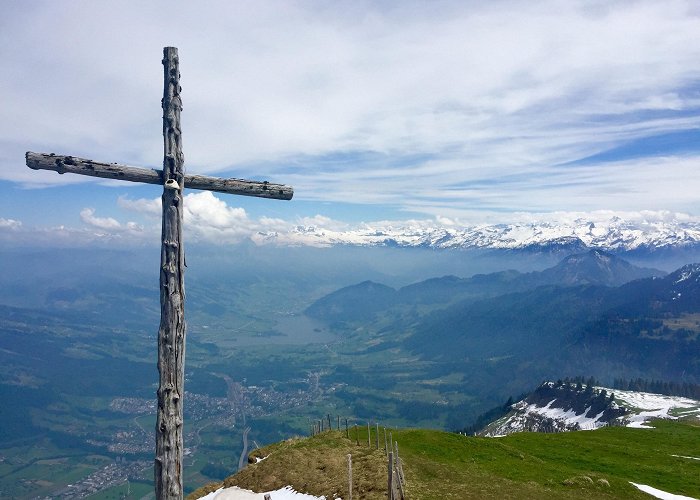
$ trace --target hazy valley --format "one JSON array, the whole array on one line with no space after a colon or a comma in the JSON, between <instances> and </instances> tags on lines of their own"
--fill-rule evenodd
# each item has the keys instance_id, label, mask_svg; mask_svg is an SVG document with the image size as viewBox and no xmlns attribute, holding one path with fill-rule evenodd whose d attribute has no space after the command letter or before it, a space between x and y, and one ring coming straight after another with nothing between
<instances>
[{"instance_id":1,"label":"hazy valley","mask_svg":"<svg viewBox=\"0 0 700 500\"><path fill-rule=\"evenodd\" d=\"M236 471L246 438L250 449L295 435L308 435L310 421L328 414L347 417L353 422L381 421L385 425L459 430L472 424L481 413L537 386L541 381L584 375L609 383L614 379L640 378L700 383L700 269L696 266L674 267L689 251L619 255L585 249L571 257L567 251L459 251L406 248L277 248L243 245L226 252L193 246L188 249L186 393L186 482L188 490ZM136 251L72 250L4 251L0 303L0 391L7 404L0 411L0 495L14 497L67 496L99 490L104 497L122 487L127 476L133 491L150 492L156 384L155 343L158 321L157 252L147 248Z\"/></svg>"}]
</instances>

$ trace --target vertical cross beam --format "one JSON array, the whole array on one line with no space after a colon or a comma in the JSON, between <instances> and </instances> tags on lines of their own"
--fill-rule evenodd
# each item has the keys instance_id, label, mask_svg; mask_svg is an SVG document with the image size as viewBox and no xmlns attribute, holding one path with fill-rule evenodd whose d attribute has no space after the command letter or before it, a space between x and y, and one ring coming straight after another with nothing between
<instances>
[{"instance_id":1,"label":"vertical cross beam","mask_svg":"<svg viewBox=\"0 0 700 500\"><path fill-rule=\"evenodd\" d=\"M56 171L60 174L71 173L103 178L163 185L162 206L163 211L160 277L161 316L158 339L158 368L159 372L158 407L156 426L155 489L157 499L183 499L183 415L185 338L184 303L184 249L182 244L183 202L182 192L185 184L190 188L257 197L290 200L294 194L291 186L238 179L222 179L197 175L184 175L183 168L184 160L181 143L180 116L181 108L179 63L176 47L165 47L163 60L164 70L163 122L164 152L163 170L147 169L112 163L105 163L77 157L43 153L26 152L25 158L28 168ZM322 419L318 426L318 433L324 428Z\"/></svg>"},{"instance_id":2,"label":"vertical cross beam","mask_svg":"<svg viewBox=\"0 0 700 500\"><path fill-rule=\"evenodd\" d=\"M179 77L179 65L177 48L167 46L164 50L164 92L162 101L164 146L162 212L162 236L160 278L161 319L158 335L158 368L159 372L158 405L156 427L156 451L154 473L156 499L183 499L183 475L182 471L183 439L184 356L185 348L184 292L184 250L182 242L183 208L182 192L184 180L180 122L181 103Z\"/></svg>"}]
</instances>

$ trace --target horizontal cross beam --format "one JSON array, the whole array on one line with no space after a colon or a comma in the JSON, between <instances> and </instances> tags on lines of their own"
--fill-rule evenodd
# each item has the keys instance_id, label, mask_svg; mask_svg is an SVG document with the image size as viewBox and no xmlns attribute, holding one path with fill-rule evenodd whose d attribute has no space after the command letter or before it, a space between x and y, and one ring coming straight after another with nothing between
<instances>
[{"instance_id":1,"label":"horizontal cross beam","mask_svg":"<svg viewBox=\"0 0 700 500\"><path fill-rule=\"evenodd\" d=\"M96 177L152 184L163 185L162 170L134 167L113 163L105 163L69 156L42 153L26 152L26 164L29 168L55 171L61 174L65 172ZM184 187L191 189L207 190L231 194L285 200L290 200L293 196L293 190L291 186L270 183L266 181L251 181L232 178L225 179L199 175L184 175Z\"/></svg>"}]
</instances>

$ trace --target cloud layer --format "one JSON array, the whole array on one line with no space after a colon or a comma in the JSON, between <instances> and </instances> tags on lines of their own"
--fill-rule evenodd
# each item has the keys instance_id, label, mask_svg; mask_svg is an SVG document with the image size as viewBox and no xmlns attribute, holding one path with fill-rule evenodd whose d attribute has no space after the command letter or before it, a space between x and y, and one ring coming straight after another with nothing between
<instances>
[{"instance_id":1,"label":"cloud layer","mask_svg":"<svg viewBox=\"0 0 700 500\"><path fill-rule=\"evenodd\" d=\"M614 148L652 137L700 130L700 8L692 0L589 2L538 2L506 1L370 2L219 2L171 4L163 2L32 2L6 5L0 32L1 82L6 104L0 112L0 178L32 186L86 180L30 171L21 165L24 150L31 148L149 166L159 166L162 153L159 100L162 92L161 48L168 42L180 48L184 103L183 120L186 166L192 172L268 178L294 185L299 201L358 203L386 207L434 216L474 217L519 211L585 210L693 210L700 179L698 148L680 153L672 148L631 157L586 160ZM221 222L244 217L232 208Z\"/></svg>"},{"instance_id":2,"label":"cloud layer","mask_svg":"<svg viewBox=\"0 0 700 500\"><path fill-rule=\"evenodd\" d=\"M388 242L402 246L428 246L438 248L518 248L523 245L563 238L577 238L589 246L610 249L624 248L631 249L641 245L660 246L700 245L700 216L664 211L623 212L607 210L584 212L510 213L506 224L472 224L456 218L442 217L416 219L371 221L351 224L321 215L288 221L267 217L251 217L243 208L230 206L209 192L187 194L184 198L184 229L186 242L223 246L251 241L257 245L297 246L368 245L384 245ZM0 218L0 243L13 245L24 244L39 244L55 246L78 246L100 244L115 246L160 245L161 199L134 199L120 197L117 202L122 209L147 223L122 222L112 217L100 217L93 208L85 208L79 212L83 227L25 227L21 221Z\"/></svg>"}]
</instances>

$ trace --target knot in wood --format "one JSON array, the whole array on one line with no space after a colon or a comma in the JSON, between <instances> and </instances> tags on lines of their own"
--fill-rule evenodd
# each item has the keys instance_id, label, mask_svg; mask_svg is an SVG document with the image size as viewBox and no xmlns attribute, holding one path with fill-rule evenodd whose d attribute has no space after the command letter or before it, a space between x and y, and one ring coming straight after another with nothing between
<instances>
[{"instance_id":1,"label":"knot in wood","mask_svg":"<svg viewBox=\"0 0 700 500\"><path fill-rule=\"evenodd\" d=\"M176 272L176 264L172 264L168 263L169 264L164 264L162 267L163 272L167 275L174 275ZM171 285L166 283L165 285L164 283L164 289L170 289ZM173 286L177 286L174 283Z\"/></svg>"},{"instance_id":2,"label":"knot in wood","mask_svg":"<svg viewBox=\"0 0 700 500\"><path fill-rule=\"evenodd\" d=\"M25 154L25 162L29 168L36 170L40 169L39 168L36 161L32 159L30 159L30 153L32 152L27 151ZM49 155L53 157L53 154Z\"/></svg>"}]
</instances>

